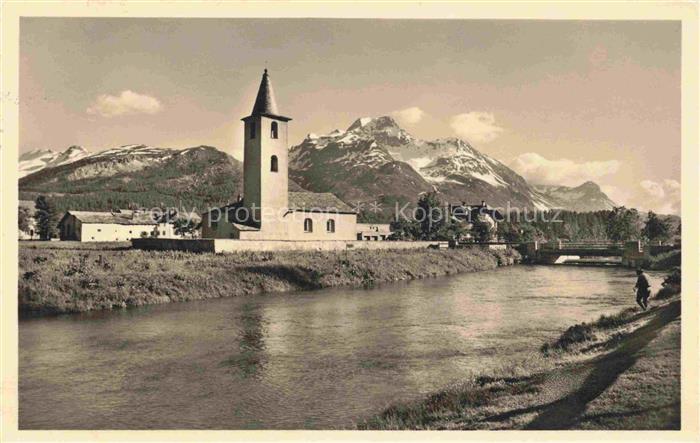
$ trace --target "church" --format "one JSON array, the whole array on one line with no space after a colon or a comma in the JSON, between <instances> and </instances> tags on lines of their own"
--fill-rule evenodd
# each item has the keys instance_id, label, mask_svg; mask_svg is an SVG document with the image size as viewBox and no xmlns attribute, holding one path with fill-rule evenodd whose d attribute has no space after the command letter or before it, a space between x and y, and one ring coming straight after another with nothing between
<instances>
[{"instance_id":1,"label":"church","mask_svg":"<svg viewBox=\"0 0 700 443\"><path fill-rule=\"evenodd\" d=\"M344 241L357 240L357 212L331 193L289 192L288 167L288 125L291 119L279 113L269 75L265 69L251 114L243 119L244 125L244 186L242 199L221 208L214 208L202 216L202 238L250 240L329 240Z\"/></svg>"}]
</instances>

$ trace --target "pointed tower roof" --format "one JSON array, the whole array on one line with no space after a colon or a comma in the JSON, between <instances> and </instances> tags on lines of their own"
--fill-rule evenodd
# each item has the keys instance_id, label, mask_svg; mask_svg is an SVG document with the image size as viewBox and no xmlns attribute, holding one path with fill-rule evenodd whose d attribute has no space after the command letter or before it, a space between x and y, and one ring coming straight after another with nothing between
<instances>
[{"instance_id":1,"label":"pointed tower roof","mask_svg":"<svg viewBox=\"0 0 700 443\"><path fill-rule=\"evenodd\" d=\"M285 121L292 120L290 118L280 115L275 98L269 75L267 70L265 68L254 105L250 116L243 119L244 120L248 119L249 117L262 115L267 117L276 118Z\"/></svg>"}]
</instances>

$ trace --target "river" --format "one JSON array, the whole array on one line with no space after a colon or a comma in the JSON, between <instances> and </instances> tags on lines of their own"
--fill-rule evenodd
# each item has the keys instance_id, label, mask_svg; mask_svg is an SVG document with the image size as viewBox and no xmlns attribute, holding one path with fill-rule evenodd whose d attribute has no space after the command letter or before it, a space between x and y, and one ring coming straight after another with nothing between
<instances>
[{"instance_id":1,"label":"river","mask_svg":"<svg viewBox=\"0 0 700 443\"><path fill-rule=\"evenodd\" d=\"M474 373L526 357L574 323L592 320L634 304L634 272L628 269L557 266L518 266L491 271L381 286L373 289L340 289L198 301L123 310L20 320L19 329L19 423L21 429L318 429L352 428L353 424L395 402L416 399ZM654 290L659 289L662 273L650 274Z\"/></svg>"}]
</instances>

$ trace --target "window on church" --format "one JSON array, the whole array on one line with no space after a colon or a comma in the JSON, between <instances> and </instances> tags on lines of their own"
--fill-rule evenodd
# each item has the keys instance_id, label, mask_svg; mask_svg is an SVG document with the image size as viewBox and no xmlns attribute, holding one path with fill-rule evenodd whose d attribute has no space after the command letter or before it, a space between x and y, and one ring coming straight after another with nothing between
<instances>
[{"instance_id":1,"label":"window on church","mask_svg":"<svg viewBox=\"0 0 700 443\"><path fill-rule=\"evenodd\" d=\"M249 138L251 139L255 139L256 135L256 128L254 120L249 123Z\"/></svg>"},{"instance_id":2,"label":"window on church","mask_svg":"<svg viewBox=\"0 0 700 443\"><path fill-rule=\"evenodd\" d=\"M305 233L309 233L313 232L313 223L311 219L310 218L306 218L304 221L304 231Z\"/></svg>"},{"instance_id":3,"label":"window on church","mask_svg":"<svg viewBox=\"0 0 700 443\"><path fill-rule=\"evenodd\" d=\"M335 220L331 219L327 221L327 232L330 233L334 233L335 231Z\"/></svg>"},{"instance_id":4,"label":"window on church","mask_svg":"<svg viewBox=\"0 0 700 443\"><path fill-rule=\"evenodd\" d=\"M271 172L278 172L278 159L276 155L273 155L271 158Z\"/></svg>"},{"instance_id":5,"label":"window on church","mask_svg":"<svg viewBox=\"0 0 700 443\"><path fill-rule=\"evenodd\" d=\"M277 139L278 137L278 123L273 121L271 124L271 138L273 139Z\"/></svg>"}]
</instances>

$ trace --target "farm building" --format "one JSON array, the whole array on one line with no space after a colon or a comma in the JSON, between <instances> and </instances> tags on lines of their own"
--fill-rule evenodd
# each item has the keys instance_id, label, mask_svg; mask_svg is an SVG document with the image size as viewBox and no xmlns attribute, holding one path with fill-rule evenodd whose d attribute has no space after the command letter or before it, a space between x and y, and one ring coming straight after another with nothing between
<instances>
[{"instance_id":1,"label":"farm building","mask_svg":"<svg viewBox=\"0 0 700 443\"><path fill-rule=\"evenodd\" d=\"M171 238L175 237L173 225L169 223L160 223L155 220L151 212L128 210L120 210L108 212L67 211L58 224L60 240L69 240L89 242L127 241L135 238L146 237L160 237Z\"/></svg>"}]
</instances>

